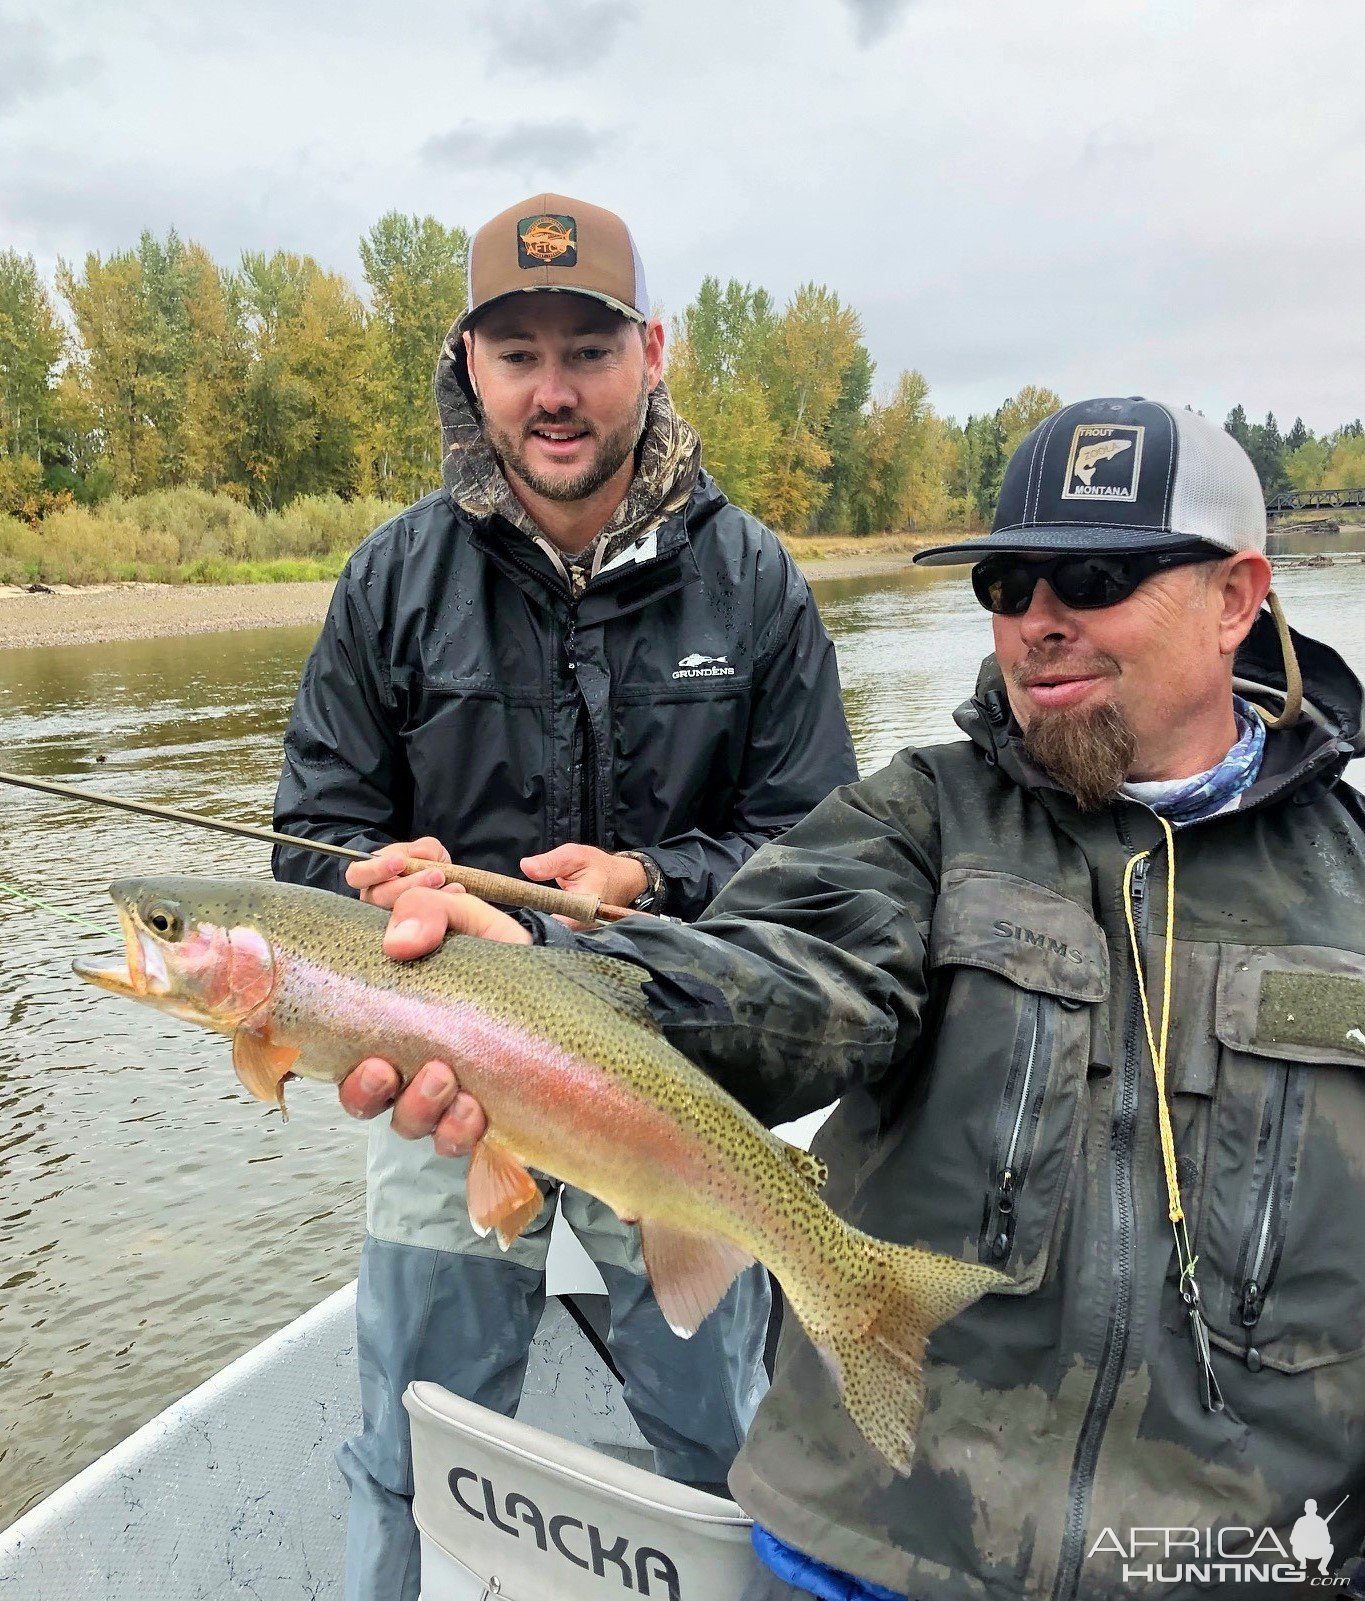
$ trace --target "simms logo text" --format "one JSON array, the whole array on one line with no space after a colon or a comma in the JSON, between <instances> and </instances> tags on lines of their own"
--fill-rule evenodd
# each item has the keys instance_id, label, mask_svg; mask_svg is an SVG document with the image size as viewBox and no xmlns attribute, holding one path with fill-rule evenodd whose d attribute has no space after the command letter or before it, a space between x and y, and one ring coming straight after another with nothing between
<instances>
[{"instance_id":1,"label":"simms logo text","mask_svg":"<svg viewBox=\"0 0 1365 1601\"><path fill-rule=\"evenodd\" d=\"M1083 964L1084 957L1081 951L1042 933L1004 920L997 920L992 924L993 931L998 937L1016 940L1028 945L1038 947L1077 964Z\"/></svg>"}]
</instances>

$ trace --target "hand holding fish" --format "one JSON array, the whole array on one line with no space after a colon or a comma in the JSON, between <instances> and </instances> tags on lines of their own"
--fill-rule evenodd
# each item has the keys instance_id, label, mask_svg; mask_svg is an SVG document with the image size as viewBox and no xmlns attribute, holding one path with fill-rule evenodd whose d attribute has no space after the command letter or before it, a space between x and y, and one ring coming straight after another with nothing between
<instances>
[{"instance_id":1,"label":"hand holding fish","mask_svg":"<svg viewBox=\"0 0 1365 1601\"><path fill-rule=\"evenodd\" d=\"M405 1139L433 1137L436 1148L442 1155L467 1156L488 1127L483 1111L474 1098L460 1091L453 1069L441 1061L427 1062L406 1089L395 1065L374 1056L363 1061L341 1081L337 1091L344 1110L358 1119L371 1119L393 1106L392 1128ZM378 886L381 892L393 888L390 920L384 936L385 953L396 960L413 960L436 950L450 932L517 944L530 944L532 936L516 921L456 886L441 891L399 881ZM415 846L394 846L396 856L416 854ZM374 863L359 863L353 870L369 869Z\"/></svg>"},{"instance_id":2,"label":"hand holding fish","mask_svg":"<svg viewBox=\"0 0 1365 1601\"><path fill-rule=\"evenodd\" d=\"M822 1201L823 1163L774 1135L665 1039L648 1006L645 969L592 951L533 946L522 926L472 895L417 886L398 896L391 915L327 891L248 880L161 878L125 881L111 887L124 935L125 965L106 968L78 960L74 969L91 984L231 1037L233 1067L250 1094L283 1107L286 1081L299 1077L339 1084L359 1061L382 1082L390 1061L404 1081L421 1081L428 1094L395 1103L395 1119L406 1134L450 1118L446 1138L471 1152L465 1187L470 1220L506 1248L538 1217L545 1200L536 1171L589 1191L621 1217L638 1222L648 1276L666 1320L681 1335L694 1333L743 1269L758 1260L776 1276L857 1428L896 1473L909 1473L926 1394L922 1369L931 1332L1006 1280L989 1266L865 1235Z\"/></svg>"},{"instance_id":3,"label":"hand holding fish","mask_svg":"<svg viewBox=\"0 0 1365 1601\"><path fill-rule=\"evenodd\" d=\"M407 1088L402 1090L402 1078L394 1064L374 1056L361 1062L338 1086L342 1108L359 1119L370 1119L393 1106L392 1129L402 1137L413 1140L431 1137L439 1154L455 1157L468 1156L487 1129L487 1119L477 1100L460 1090L455 1073L448 1064L437 1060L427 1061Z\"/></svg>"}]
</instances>

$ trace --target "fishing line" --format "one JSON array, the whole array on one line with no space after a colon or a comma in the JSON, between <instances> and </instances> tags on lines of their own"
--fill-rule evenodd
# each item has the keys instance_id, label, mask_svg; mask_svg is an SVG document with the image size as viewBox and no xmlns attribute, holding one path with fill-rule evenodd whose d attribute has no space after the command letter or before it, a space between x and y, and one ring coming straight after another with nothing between
<instances>
[{"instance_id":1,"label":"fishing line","mask_svg":"<svg viewBox=\"0 0 1365 1601\"><path fill-rule=\"evenodd\" d=\"M0 894L8 894L74 924L107 940L111 937L110 930L63 908L55 906L39 898L16 886L0 880Z\"/></svg>"}]
</instances>

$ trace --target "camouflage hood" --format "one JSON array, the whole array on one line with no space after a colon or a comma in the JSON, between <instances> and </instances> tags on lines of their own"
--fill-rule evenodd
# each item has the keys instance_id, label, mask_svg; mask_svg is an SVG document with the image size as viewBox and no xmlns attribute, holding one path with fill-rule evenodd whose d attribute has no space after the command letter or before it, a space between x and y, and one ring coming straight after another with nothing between
<instances>
[{"instance_id":1,"label":"camouflage hood","mask_svg":"<svg viewBox=\"0 0 1365 1601\"><path fill-rule=\"evenodd\" d=\"M470 385L463 342L456 324L448 333L435 373L435 392L442 433L442 471L444 487L461 509L477 519L499 516L542 547L578 592L594 574L685 507L700 471L701 445L695 429L677 414L662 381L650 394L644 431L637 448L636 475L622 504L588 549L570 563L553 547L513 494L500 462L485 433L481 412Z\"/></svg>"}]
</instances>

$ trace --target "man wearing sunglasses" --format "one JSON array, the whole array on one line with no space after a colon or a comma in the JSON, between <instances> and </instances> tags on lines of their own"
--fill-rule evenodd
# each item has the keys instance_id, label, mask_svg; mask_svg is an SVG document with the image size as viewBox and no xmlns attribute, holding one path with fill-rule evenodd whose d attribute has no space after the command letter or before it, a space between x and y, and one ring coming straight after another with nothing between
<instances>
[{"instance_id":1,"label":"man wearing sunglasses","mask_svg":"<svg viewBox=\"0 0 1365 1601\"><path fill-rule=\"evenodd\" d=\"M1038 426L1009 461L991 535L923 552L921 562L969 564L995 645L957 719L965 739L903 752L879 774L839 790L743 868L693 929L634 918L604 934L574 934L534 913L511 919L468 898L411 890L394 917L424 920L433 946L447 930L616 953L650 971L649 1005L667 1035L770 1125L839 1100L817 1141L833 1206L866 1232L998 1268L1000 1286L936 1332L923 1375L927 1393L910 1472L895 1474L851 1425L823 1354L789 1319L773 1384L729 1479L763 1558L743 1601L1163 1597L1290 1592L1298 1575L1291 1534L1309 1504L1335 1508L1329 1536L1344 1567L1365 1533L1365 803L1342 774L1364 747L1361 684L1334 651L1290 631L1269 590L1263 499L1252 463L1230 437L1198 416L1142 400L1103 399L1068 406ZM459 1097L435 1127L439 1145L464 1149L482 1130L479 1108ZM876 1391L891 1408L907 1390L890 1361ZM345 1104L372 1112L348 1081Z\"/></svg>"}]
</instances>

